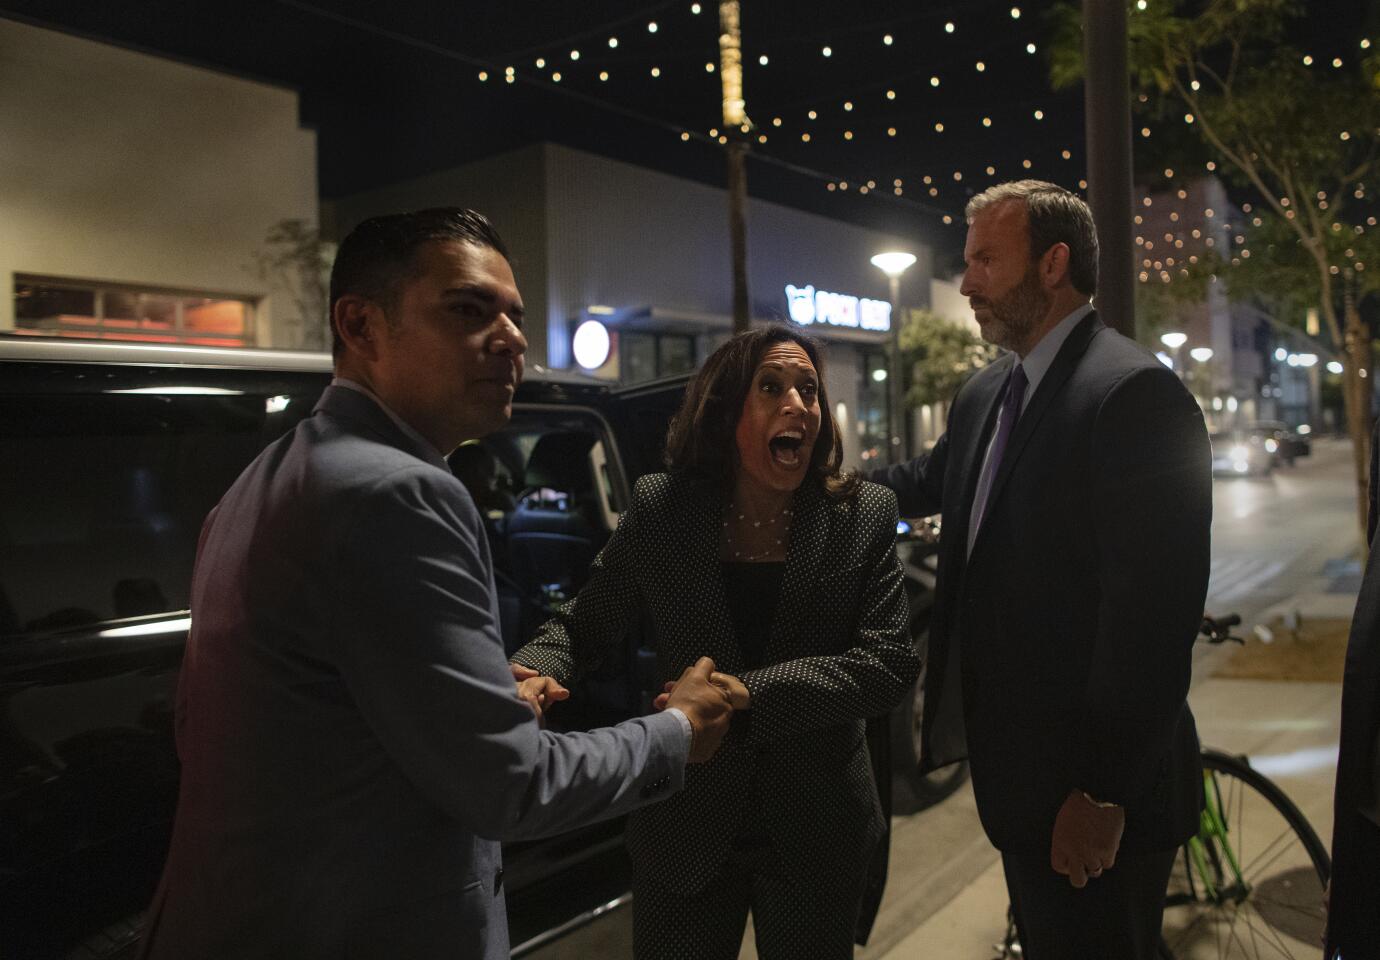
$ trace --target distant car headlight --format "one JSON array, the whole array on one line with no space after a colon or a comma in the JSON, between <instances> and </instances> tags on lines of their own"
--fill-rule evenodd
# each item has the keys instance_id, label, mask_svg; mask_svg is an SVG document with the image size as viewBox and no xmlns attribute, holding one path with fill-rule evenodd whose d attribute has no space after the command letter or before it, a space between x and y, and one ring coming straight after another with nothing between
<instances>
[{"instance_id":1,"label":"distant car headlight","mask_svg":"<svg viewBox=\"0 0 1380 960\"><path fill-rule=\"evenodd\" d=\"M1269 438L1265 440L1264 446L1267 452L1274 453L1278 451L1278 443L1274 438Z\"/></svg>"},{"instance_id":2,"label":"distant car headlight","mask_svg":"<svg viewBox=\"0 0 1380 960\"><path fill-rule=\"evenodd\" d=\"M1243 462L1247 460L1249 456L1249 451L1245 445L1234 445L1229 452L1229 458L1234 461Z\"/></svg>"}]
</instances>

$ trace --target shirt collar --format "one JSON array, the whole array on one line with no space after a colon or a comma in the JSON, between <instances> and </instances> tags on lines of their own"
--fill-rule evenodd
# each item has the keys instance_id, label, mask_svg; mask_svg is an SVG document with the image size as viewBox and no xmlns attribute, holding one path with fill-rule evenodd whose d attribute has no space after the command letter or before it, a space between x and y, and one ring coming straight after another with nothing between
<instances>
[{"instance_id":1,"label":"shirt collar","mask_svg":"<svg viewBox=\"0 0 1380 960\"><path fill-rule=\"evenodd\" d=\"M1026 398L1033 396L1040 382L1049 369L1064 343L1073 330L1093 309L1092 303L1085 303L1066 316L1038 342L1028 355L1020 361L1026 375L1028 383Z\"/></svg>"},{"instance_id":2,"label":"shirt collar","mask_svg":"<svg viewBox=\"0 0 1380 960\"><path fill-rule=\"evenodd\" d=\"M371 390L363 384L345 377L335 376L331 382L331 386L338 386L358 392L371 399L406 436L424 450L436 452L440 458L441 465L445 463L445 455L393 411Z\"/></svg>"}]
</instances>

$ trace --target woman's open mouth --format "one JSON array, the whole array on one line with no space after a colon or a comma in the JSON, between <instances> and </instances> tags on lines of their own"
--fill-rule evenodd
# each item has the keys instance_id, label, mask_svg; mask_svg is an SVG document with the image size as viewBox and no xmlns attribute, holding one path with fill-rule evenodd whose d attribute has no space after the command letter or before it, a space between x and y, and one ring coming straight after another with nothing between
<instances>
[{"instance_id":1,"label":"woman's open mouth","mask_svg":"<svg viewBox=\"0 0 1380 960\"><path fill-rule=\"evenodd\" d=\"M801 462L801 450L804 440L803 432L796 430L786 430L775 435L769 442L769 447L773 462L787 469L793 469L799 466Z\"/></svg>"}]
</instances>

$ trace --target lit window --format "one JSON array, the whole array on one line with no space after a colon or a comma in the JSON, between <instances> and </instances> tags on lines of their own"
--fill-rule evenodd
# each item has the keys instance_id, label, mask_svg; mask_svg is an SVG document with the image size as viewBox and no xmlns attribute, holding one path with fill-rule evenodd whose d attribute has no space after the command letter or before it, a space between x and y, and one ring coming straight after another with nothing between
<instances>
[{"instance_id":1,"label":"lit window","mask_svg":"<svg viewBox=\"0 0 1380 960\"><path fill-rule=\"evenodd\" d=\"M201 292L159 290L72 280L16 275L14 289L15 333L20 335L227 347L243 347L253 343L254 300Z\"/></svg>"}]
</instances>

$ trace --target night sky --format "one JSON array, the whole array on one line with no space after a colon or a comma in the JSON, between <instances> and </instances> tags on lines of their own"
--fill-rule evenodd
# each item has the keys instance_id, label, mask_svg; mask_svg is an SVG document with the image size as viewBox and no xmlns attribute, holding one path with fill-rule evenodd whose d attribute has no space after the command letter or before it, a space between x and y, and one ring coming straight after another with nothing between
<instances>
[{"instance_id":1,"label":"night sky","mask_svg":"<svg viewBox=\"0 0 1380 960\"><path fill-rule=\"evenodd\" d=\"M0 0L3 15L299 89L303 123L319 131L320 192L329 198L546 140L721 185L724 180L718 72L717 3L523 2L485 5L419 0L382 4L351 0L133 0L121 2ZM995 181L1035 175L1077 189L1085 173L1082 89L1053 93L1048 81L1049 0L966 0L948 3L871 0L806 5L792 0L743 0L745 91L752 130L748 189L754 195L872 227L923 236L954 252L962 243L961 210L968 196ZM1350 47L1370 5L1364 0L1312 0L1298 30L1322 52ZM1147 170L1162 166L1153 144L1137 142L1137 165Z\"/></svg>"}]
</instances>

